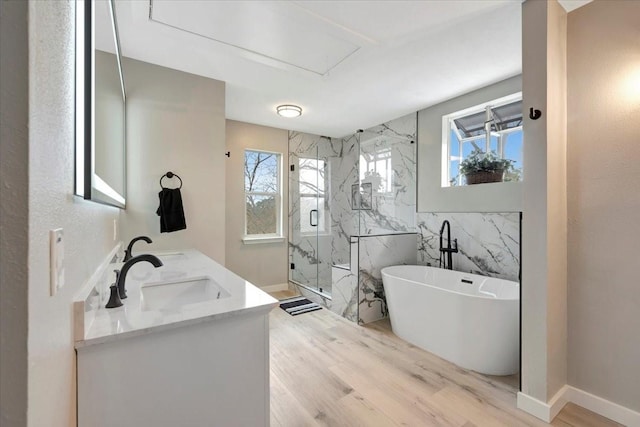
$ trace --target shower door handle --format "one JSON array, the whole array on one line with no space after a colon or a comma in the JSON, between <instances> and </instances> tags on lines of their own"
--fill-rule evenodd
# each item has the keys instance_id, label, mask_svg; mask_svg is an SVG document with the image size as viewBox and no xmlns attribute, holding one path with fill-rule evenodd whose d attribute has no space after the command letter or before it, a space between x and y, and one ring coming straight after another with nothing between
<instances>
[{"instance_id":1,"label":"shower door handle","mask_svg":"<svg viewBox=\"0 0 640 427\"><path fill-rule=\"evenodd\" d=\"M316 227L318 225L317 220L318 209L313 209L311 210L310 211L309 220L310 226ZM315 224L314 221L314 211L315 213Z\"/></svg>"}]
</instances>

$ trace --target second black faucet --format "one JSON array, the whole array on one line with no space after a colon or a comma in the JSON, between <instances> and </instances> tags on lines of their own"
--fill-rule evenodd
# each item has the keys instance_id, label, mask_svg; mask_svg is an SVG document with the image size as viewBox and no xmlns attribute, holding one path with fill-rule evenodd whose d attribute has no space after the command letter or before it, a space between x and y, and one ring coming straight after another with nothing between
<instances>
[{"instance_id":1,"label":"second black faucet","mask_svg":"<svg viewBox=\"0 0 640 427\"><path fill-rule=\"evenodd\" d=\"M142 240L151 245L152 241L149 237L145 236L139 236L132 239L125 250L123 262L127 262L128 261L133 257L132 254L132 250L133 246L137 241Z\"/></svg>"}]
</instances>

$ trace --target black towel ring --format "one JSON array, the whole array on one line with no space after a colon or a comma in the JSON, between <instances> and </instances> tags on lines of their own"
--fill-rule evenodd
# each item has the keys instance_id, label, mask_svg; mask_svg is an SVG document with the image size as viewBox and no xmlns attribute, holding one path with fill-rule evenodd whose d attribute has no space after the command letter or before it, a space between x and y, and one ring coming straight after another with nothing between
<instances>
[{"instance_id":1,"label":"black towel ring","mask_svg":"<svg viewBox=\"0 0 640 427\"><path fill-rule=\"evenodd\" d=\"M173 178L173 177L177 178L180 182L180 187L179 185L178 189L181 189L183 184L181 179L178 175L173 173L174 172L169 171L160 178L160 185L162 189L167 188L162 185L162 179L166 177L169 178Z\"/></svg>"}]
</instances>

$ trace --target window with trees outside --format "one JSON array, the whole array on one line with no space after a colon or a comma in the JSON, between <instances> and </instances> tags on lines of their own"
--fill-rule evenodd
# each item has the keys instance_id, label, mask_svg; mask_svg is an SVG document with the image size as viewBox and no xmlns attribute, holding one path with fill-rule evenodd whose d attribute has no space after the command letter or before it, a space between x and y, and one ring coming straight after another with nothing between
<instances>
[{"instance_id":1,"label":"window with trees outside","mask_svg":"<svg viewBox=\"0 0 640 427\"><path fill-rule=\"evenodd\" d=\"M244 169L245 197L245 238L267 238L271 237L278 238L282 237L282 211L281 154L270 152L254 150L245 150Z\"/></svg>"},{"instance_id":2,"label":"window with trees outside","mask_svg":"<svg viewBox=\"0 0 640 427\"><path fill-rule=\"evenodd\" d=\"M505 172L503 181L522 181L523 153L523 138L522 93L512 95L491 101L487 103L462 110L443 117L443 147L446 151L443 156L443 186L456 186L467 185L464 176L461 172L461 163L473 154L482 153L493 153L497 158L512 160L511 165Z\"/></svg>"}]
</instances>

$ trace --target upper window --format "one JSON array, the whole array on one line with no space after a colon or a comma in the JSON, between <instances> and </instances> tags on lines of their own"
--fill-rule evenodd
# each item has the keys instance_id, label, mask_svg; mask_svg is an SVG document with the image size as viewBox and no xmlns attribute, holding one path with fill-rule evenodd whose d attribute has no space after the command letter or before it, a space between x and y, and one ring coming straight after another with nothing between
<instances>
[{"instance_id":1,"label":"upper window","mask_svg":"<svg viewBox=\"0 0 640 427\"><path fill-rule=\"evenodd\" d=\"M281 154L277 153L253 150L245 150L244 172L245 192L245 236L250 237L260 238L282 236L282 213Z\"/></svg>"},{"instance_id":2,"label":"upper window","mask_svg":"<svg viewBox=\"0 0 640 427\"><path fill-rule=\"evenodd\" d=\"M522 94L519 93L450 114L443 117L443 146L444 152L443 161L443 186L458 186L471 184L467 181L468 175L464 175L464 166L479 159L504 159L511 160L509 167L504 170L503 181L521 181L523 161Z\"/></svg>"}]
</instances>

